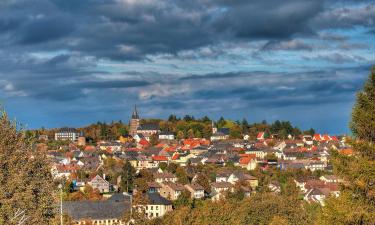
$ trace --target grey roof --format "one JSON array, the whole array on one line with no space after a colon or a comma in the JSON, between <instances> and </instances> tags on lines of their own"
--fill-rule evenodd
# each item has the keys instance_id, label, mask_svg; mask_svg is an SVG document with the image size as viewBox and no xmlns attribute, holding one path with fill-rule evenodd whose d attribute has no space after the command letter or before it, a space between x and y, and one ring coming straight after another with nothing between
<instances>
[{"instance_id":1,"label":"grey roof","mask_svg":"<svg viewBox=\"0 0 375 225\"><path fill-rule=\"evenodd\" d=\"M130 202L125 198L121 198L117 196L113 197L113 195L110 199L103 201L91 201L87 200L81 201L69 201L63 202L63 212L69 215L73 220L92 219L98 220L111 219L116 219L121 218L126 211L130 211Z\"/></svg>"},{"instance_id":2,"label":"grey roof","mask_svg":"<svg viewBox=\"0 0 375 225\"><path fill-rule=\"evenodd\" d=\"M60 128L58 131L58 133L77 133L78 131L74 128L62 127L64 128Z\"/></svg>"},{"instance_id":3,"label":"grey roof","mask_svg":"<svg viewBox=\"0 0 375 225\"><path fill-rule=\"evenodd\" d=\"M230 131L230 129L228 128L218 128L217 131L217 133L221 133L225 135L229 135Z\"/></svg>"},{"instance_id":4,"label":"grey roof","mask_svg":"<svg viewBox=\"0 0 375 225\"><path fill-rule=\"evenodd\" d=\"M160 129L158 124L144 124L140 126L136 129L139 130L158 130Z\"/></svg>"},{"instance_id":5,"label":"grey roof","mask_svg":"<svg viewBox=\"0 0 375 225\"><path fill-rule=\"evenodd\" d=\"M161 194L158 193L148 193L148 198L150 202L150 204L159 205L170 205L173 203L171 202L165 198L159 195Z\"/></svg>"}]
</instances>

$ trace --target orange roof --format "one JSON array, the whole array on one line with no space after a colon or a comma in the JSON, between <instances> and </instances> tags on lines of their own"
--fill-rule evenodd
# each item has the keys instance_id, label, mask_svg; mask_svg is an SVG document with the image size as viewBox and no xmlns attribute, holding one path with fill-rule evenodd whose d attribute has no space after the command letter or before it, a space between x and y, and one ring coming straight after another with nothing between
<instances>
[{"instance_id":1,"label":"orange roof","mask_svg":"<svg viewBox=\"0 0 375 225\"><path fill-rule=\"evenodd\" d=\"M345 155L352 155L353 153L353 149L349 148L345 148L347 149L343 149L338 152Z\"/></svg>"},{"instance_id":2,"label":"orange roof","mask_svg":"<svg viewBox=\"0 0 375 225\"><path fill-rule=\"evenodd\" d=\"M314 140L319 141L323 140L321 138L321 135L319 134L314 134L313 139Z\"/></svg>"},{"instance_id":3,"label":"orange roof","mask_svg":"<svg viewBox=\"0 0 375 225\"><path fill-rule=\"evenodd\" d=\"M155 161L168 161L168 160L166 156L152 156L152 159Z\"/></svg>"},{"instance_id":4,"label":"orange roof","mask_svg":"<svg viewBox=\"0 0 375 225\"><path fill-rule=\"evenodd\" d=\"M87 146L83 149L86 151L94 151L97 149L93 146Z\"/></svg>"},{"instance_id":5,"label":"orange roof","mask_svg":"<svg viewBox=\"0 0 375 225\"><path fill-rule=\"evenodd\" d=\"M326 141L330 141L331 139L332 138L328 135L327 134L323 135L323 140Z\"/></svg>"},{"instance_id":6,"label":"orange roof","mask_svg":"<svg viewBox=\"0 0 375 225\"><path fill-rule=\"evenodd\" d=\"M256 159L256 154L239 154L240 158L241 157L239 161L240 164L248 164L251 160Z\"/></svg>"}]
</instances>

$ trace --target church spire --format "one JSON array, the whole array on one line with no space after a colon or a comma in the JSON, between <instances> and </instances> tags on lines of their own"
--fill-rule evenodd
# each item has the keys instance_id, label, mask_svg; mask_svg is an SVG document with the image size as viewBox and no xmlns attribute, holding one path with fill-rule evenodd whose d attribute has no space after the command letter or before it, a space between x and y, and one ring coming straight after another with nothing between
<instances>
[{"instance_id":1,"label":"church spire","mask_svg":"<svg viewBox=\"0 0 375 225\"><path fill-rule=\"evenodd\" d=\"M139 119L139 115L138 114L136 104L134 107L134 110L132 114L132 119Z\"/></svg>"}]
</instances>

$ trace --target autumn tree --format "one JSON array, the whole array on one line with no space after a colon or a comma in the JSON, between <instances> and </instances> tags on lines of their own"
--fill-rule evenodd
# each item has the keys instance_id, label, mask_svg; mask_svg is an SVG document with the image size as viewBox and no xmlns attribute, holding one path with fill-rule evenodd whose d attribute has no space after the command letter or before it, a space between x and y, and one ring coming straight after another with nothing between
<instances>
[{"instance_id":1,"label":"autumn tree","mask_svg":"<svg viewBox=\"0 0 375 225\"><path fill-rule=\"evenodd\" d=\"M0 115L0 203L0 224L17 224L24 221L24 224L47 224L51 223L54 216L53 182L48 163L47 158L31 148L32 140L25 140L24 136L15 122L11 122L5 112L1 112Z\"/></svg>"}]
</instances>

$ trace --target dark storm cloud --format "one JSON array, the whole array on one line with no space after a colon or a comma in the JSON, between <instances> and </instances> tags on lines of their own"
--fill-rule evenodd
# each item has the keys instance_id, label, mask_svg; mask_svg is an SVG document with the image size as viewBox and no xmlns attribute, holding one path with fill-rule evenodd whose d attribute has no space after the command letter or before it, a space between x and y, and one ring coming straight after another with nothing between
<instances>
[{"instance_id":1,"label":"dark storm cloud","mask_svg":"<svg viewBox=\"0 0 375 225\"><path fill-rule=\"evenodd\" d=\"M372 26L374 4L358 9L339 8L331 11L329 1L315 0L304 0L232 1L197 0L187 1L158 1L142 0L136 1L120 0L105 1L97 0L75 1L49 1L45 0L35 1L24 1L18 0L2 4L0 20L0 30L4 31L1 35L13 44L5 46L15 51L21 51L19 44L27 45L29 50L33 50L36 43L38 50L56 50L65 49L100 58L107 58L117 60L145 60L148 54L170 53L175 54L182 50L189 50L222 42L236 42L246 40L269 40L264 49L282 49L289 50L310 49L311 47L304 43L291 42L287 43L281 41L297 36L313 35L323 28L345 27L358 25L367 26Z\"/></svg>"}]
</instances>

